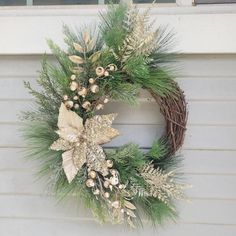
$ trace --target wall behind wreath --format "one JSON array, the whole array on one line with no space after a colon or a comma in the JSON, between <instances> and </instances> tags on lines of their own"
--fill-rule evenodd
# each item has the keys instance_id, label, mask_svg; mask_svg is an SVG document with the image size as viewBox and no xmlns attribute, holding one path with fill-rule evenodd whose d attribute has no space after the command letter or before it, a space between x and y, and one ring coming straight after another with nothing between
<instances>
[{"instance_id":1,"label":"wall behind wreath","mask_svg":"<svg viewBox=\"0 0 236 236\"><path fill-rule=\"evenodd\" d=\"M19 111L29 107L32 100L23 87L23 80L28 80L35 84L43 53L46 49L45 38L50 37L62 44L61 28L62 22L72 25L79 25L95 19L98 11L98 7L40 8L25 8L15 9L5 8L0 11L0 26L1 30L0 45L0 172L0 235L7 236L50 236L105 235L130 235L193 236L205 235L212 236L236 236L236 190L235 186L236 180L236 69L236 34L232 22L236 20L236 9L234 5L228 6L198 7L194 8L190 7L165 7L152 10L152 17L157 17L158 23L168 24L175 29L179 43L177 48L183 52L178 66L182 68L177 80L185 91L189 105L189 124L183 149L186 180L194 186L188 193L192 203L179 205L181 216L178 225L172 224L156 232L150 226L138 231L130 231L120 226L101 226L93 222L91 215L82 208L76 209L70 204L55 204L55 199L47 194L47 190L42 182L35 182L34 175L36 164L28 162L23 159L22 149L24 145L18 131L20 124L17 115ZM164 124L155 103L147 101L145 93L140 99L140 106L136 108L118 104L111 104L106 108L105 112L113 111L114 106L119 115L115 123L123 135L110 144L114 146L131 141L139 143L143 147L148 148L154 138L161 134Z\"/></svg>"}]
</instances>

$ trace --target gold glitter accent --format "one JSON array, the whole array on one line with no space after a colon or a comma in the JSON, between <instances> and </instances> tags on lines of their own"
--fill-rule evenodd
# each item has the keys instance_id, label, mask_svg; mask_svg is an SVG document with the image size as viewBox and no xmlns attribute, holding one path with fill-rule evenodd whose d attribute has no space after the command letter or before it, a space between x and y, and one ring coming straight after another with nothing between
<instances>
[{"instance_id":1,"label":"gold glitter accent","mask_svg":"<svg viewBox=\"0 0 236 236\"><path fill-rule=\"evenodd\" d=\"M90 170L94 170L101 173L104 176L108 175L108 168L106 164L106 157L104 152L101 146L100 146L96 144L89 144L87 150L87 165L88 165Z\"/></svg>"},{"instance_id":2,"label":"gold glitter accent","mask_svg":"<svg viewBox=\"0 0 236 236\"><path fill-rule=\"evenodd\" d=\"M95 116L85 122L85 126L83 126L83 122L82 118L78 116L74 111L68 110L62 102L59 112L58 121L58 126L59 130L55 132L59 135L59 139L54 142L50 147L50 149L58 151L60 150L65 151L62 155L63 161L63 168L67 177L69 183L73 180L78 172L86 162L89 169L99 172L104 176L108 175L108 169L106 161L106 157L104 152L102 148L99 144L103 144L109 142L113 138L120 134L118 131L110 127L112 123L116 116L116 114L112 114L99 116Z\"/></svg>"},{"instance_id":3,"label":"gold glitter accent","mask_svg":"<svg viewBox=\"0 0 236 236\"><path fill-rule=\"evenodd\" d=\"M113 121L117 115L118 114L111 114L107 115L95 116L92 118L87 120L85 124L86 134L88 139L93 141L94 143L98 144L102 144L110 142L112 138L113 138L119 135L119 133L117 130L110 127L111 126Z\"/></svg>"},{"instance_id":4,"label":"gold glitter accent","mask_svg":"<svg viewBox=\"0 0 236 236\"><path fill-rule=\"evenodd\" d=\"M67 150L71 149L73 146L71 143L63 139L60 138L54 142L51 146L50 148L53 150L59 151L60 150L66 151Z\"/></svg>"},{"instance_id":5,"label":"gold glitter accent","mask_svg":"<svg viewBox=\"0 0 236 236\"><path fill-rule=\"evenodd\" d=\"M187 187L185 184L178 183L174 180L173 175L174 177L174 173L173 171L167 172L165 172L159 168L154 168L154 164L146 164L141 170L140 174L149 185L149 188L148 195L157 198L166 204L169 204L169 199L172 198L177 200L184 199L185 197L183 190Z\"/></svg>"}]
</instances>

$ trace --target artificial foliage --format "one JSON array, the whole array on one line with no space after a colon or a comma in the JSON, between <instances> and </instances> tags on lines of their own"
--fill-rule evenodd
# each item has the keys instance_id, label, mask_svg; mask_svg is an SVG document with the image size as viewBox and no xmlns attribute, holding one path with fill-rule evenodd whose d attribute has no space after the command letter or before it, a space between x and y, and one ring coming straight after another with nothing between
<instances>
[{"instance_id":1,"label":"artificial foliage","mask_svg":"<svg viewBox=\"0 0 236 236\"><path fill-rule=\"evenodd\" d=\"M172 36L164 29L160 28L154 29L154 22L150 21L149 10L141 12L134 6L130 7L123 5L110 5L106 13L100 13L100 22L98 26L79 30L75 32L64 25L65 42L68 46L67 51L62 50L49 39L48 43L57 61L56 65L45 57L42 63L42 68L40 76L37 82L41 89L37 91L26 81L25 86L35 98L35 106L33 110L23 112L22 117L24 124L23 132L27 147L27 156L39 160L39 174L47 179L47 183L51 189L60 199L73 194L81 202L92 211L95 217L101 222L123 223L133 227L141 226L144 219L148 219L155 225L159 225L169 219L175 220L177 213L175 201L184 198L184 191L185 185L180 182L179 175L177 171L181 160L176 154L183 141L187 118L186 105L183 92L174 80L174 74L171 69L172 54L168 51L172 44ZM107 103L113 100L127 103L131 105L138 104L138 98L141 88L149 91L159 105L166 122L166 129L162 137L158 140L154 140L150 150L141 150L138 145L131 143L116 149L104 149L102 145L109 142L119 135L119 131L111 127L112 123L117 115L115 109L113 114L98 115L97 111L102 110Z\"/></svg>"}]
</instances>

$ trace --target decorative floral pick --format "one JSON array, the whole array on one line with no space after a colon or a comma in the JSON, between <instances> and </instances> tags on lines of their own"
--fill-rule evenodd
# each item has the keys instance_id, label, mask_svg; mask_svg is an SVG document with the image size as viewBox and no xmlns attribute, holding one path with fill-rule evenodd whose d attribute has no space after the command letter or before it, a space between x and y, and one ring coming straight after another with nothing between
<instances>
[{"instance_id":1,"label":"decorative floral pick","mask_svg":"<svg viewBox=\"0 0 236 236\"><path fill-rule=\"evenodd\" d=\"M59 130L55 132L59 135L59 139L54 142L50 147L50 149L58 151L60 150L65 151L62 155L63 161L63 168L69 183L71 183L82 166L86 163L89 169L99 172L104 176L108 175L108 170L105 153L100 145L110 142L113 138L119 135L119 132L115 129L111 128L112 123L115 118L118 114L98 115L86 120L85 125L83 125L83 119L74 112L67 109L65 105L62 103L59 110L58 122L58 126Z\"/></svg>"}]
</instances>

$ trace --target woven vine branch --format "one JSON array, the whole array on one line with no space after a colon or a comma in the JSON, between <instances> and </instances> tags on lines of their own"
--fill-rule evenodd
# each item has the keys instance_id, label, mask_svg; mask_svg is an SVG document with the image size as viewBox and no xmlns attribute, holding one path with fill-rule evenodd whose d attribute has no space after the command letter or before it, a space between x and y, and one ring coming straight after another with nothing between
<instances>
[{"instance_id":1,"label":"woven vine branch","mask_svg":"<svg viewBox=\"0 0 236 236\"><path fill-rule=\"evenodd\" d=\"M166 126L165 131L162 137L162 139L166 140L167 143L168 141L168 153L166 154L166 158L168 158L175 154L182 145L184 140L188 115L187 114L187 104L185 98L184 92L182 91L177 83L178 82L173 82L175 88L175 92L174 96L170 96L162 97L158 95L151 90L149 90L151 94L160 107L160 111L164 117Z\"/></svg>"}]
</instances>

